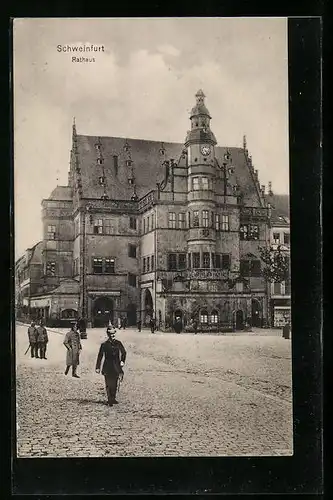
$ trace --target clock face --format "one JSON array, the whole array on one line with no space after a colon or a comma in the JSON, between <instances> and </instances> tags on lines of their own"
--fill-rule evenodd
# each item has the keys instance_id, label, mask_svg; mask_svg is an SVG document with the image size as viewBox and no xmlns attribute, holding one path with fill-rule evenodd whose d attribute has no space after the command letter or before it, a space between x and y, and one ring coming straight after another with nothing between
<instances>
[{"instance_id":1,"label":"clock face","mask_svg":"<svg viewBox=\"0 0 333 500\"><path fill-rule=\"evenodd\" d=\"M208 145L203 145L205 146L201 146L201 151L202 155L207 156L210 154L211 150L210 146Z\"/></svg>"}]
</instances>

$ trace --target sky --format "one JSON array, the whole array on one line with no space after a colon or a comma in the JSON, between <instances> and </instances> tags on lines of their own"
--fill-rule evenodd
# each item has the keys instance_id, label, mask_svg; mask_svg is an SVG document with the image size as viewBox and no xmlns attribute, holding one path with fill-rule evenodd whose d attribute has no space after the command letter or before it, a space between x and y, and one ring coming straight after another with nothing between
<instances>
[{"instance_id":1,"label":"sky","mask_svg":"<svg viewBox=\"0 0 333 500\"><path fill-rule=\"evenodd\" d=\"M15 256L19 257L24 251L42 239L41 201L49 196L56 185L66 185L71 145L72 124L74 115L78 134L149 139L167 142L184 142L187 131L190 127L189 113L195 102L195 94L201 87L206 95L206 104L212 117L211 127L220 146L241 147L245 133L254 166L259 172L259 182L267 186L271 180L274 193L289 193L288 94L287 18L149 18L87 19L31 18L14 20L14 53L13 78L14 100L14 166ZM79 55L96 58L94 63L72 62L72 54L57 51L57 45L83 45L104 46L104 51Z\"/></svg>"}]
</instances>

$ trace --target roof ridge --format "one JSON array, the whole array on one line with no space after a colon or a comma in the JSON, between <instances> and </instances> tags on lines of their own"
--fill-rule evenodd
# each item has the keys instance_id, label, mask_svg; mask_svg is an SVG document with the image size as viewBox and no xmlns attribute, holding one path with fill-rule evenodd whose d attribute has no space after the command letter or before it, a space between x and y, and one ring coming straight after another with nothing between
<instances>
[{"instance_id":1,"label":"roof ridge","mask_svg":"<svg viewBox=\"0 0 333 500\"><path fill-rule=\"evenodd\" d=\"M88 134L77 134L77 138L82 137L82 138L107 139L129 141L137 141L151 143L162 144L160 143L181 146L185 147L183 141L173 141L159 140L146 138L119 136L94 135ZM218 145L218 144L214 147L218 148L243 150L243 146L239 146L231 145L233 146L223 145Z\"/></svg>"}]
</instances>

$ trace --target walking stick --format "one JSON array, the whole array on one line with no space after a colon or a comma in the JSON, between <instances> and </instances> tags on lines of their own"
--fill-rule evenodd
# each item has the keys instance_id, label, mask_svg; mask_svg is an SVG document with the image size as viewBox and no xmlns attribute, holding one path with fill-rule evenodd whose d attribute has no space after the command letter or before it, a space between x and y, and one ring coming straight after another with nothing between
<instances>
[{"instance_id":1,"label":"walking stick","mask_svg":"<svg viewBox=\"0 0 333 500\"><path fill-rule=\"evenodd\" d=\"M25 356L31 347L31 344L30 343L27 349L24 354Z\"/></svg>"}]
</instances>

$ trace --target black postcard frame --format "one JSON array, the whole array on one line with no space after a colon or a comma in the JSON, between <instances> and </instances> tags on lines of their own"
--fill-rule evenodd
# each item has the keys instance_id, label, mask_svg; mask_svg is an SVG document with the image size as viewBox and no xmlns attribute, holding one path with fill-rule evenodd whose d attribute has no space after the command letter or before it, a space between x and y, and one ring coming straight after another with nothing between
<instances>
[{"instance_id":1,"label":"black postcard frame","mask_svg":"<svg viewBox=\"0 0 333 500\"><path fill-rule=\"evenodd\" d=\"M7 410L2 430L8 449L8 457L12 456L8 477L12 478L9 487L13 495L47 495L164 494L286 494L320 494L323 490L323 435L322 300L322 232L320 207L322 200L322 89L321 85L322 55L322 21L321 17L288 19L289 51L289 94L291 217L292 305L293 336L292 340L294 429L294 453L293 457L236 458L163 458L69 459L15 459L15 371L13 326L13 273L7 271L14 269L13 173L12 96L10 92L8 112L11 116L9 131L10 144L8 176L2 186L8 192L2 198L4 212L10 213L9 230L9 253L5 242L1 239L1 249L5 256L3 273L9 278L2 295L4 335L3 342L8 342L8 349L0 349L1 369L5 371L2 380L12 379L12 388L8 383ZM8 423L8 430L11 423L11 437L6 429ZM11 65L11 45L8 58Z\"/></svg>"}]
</instances>

